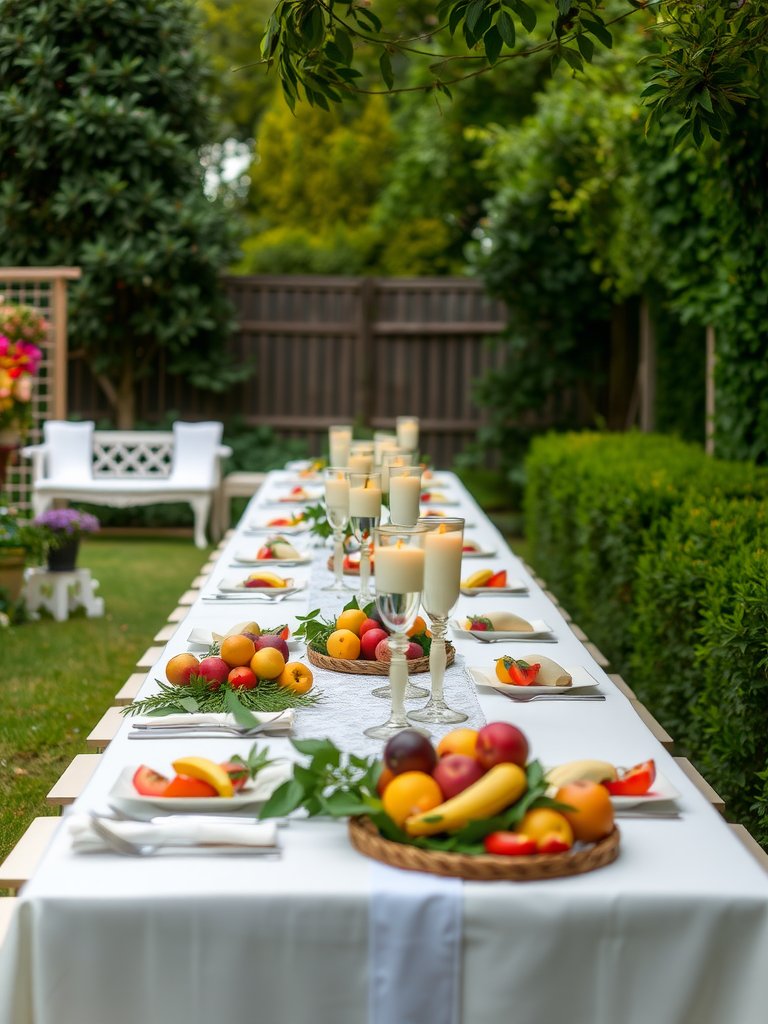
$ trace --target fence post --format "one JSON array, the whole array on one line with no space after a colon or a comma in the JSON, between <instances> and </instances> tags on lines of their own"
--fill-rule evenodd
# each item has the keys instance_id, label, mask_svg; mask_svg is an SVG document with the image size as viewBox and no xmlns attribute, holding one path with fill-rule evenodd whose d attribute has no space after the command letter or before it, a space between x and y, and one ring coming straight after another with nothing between
<instances>
[{"instance_id":1,"label":"fence post","mask_svg":"<svg viewBox=\"0 0 768 1024\"><path fill-rule=\"evenodd\" d=\"M369 426L373 415L373 399L372 374L375 363L373 320L375 313L376 281L370 277L362 277L359 287L359 307L357 332L355 338L355 363L356 367L355 382L354 417L359 425Z\"/></svg>"}]
</instances>

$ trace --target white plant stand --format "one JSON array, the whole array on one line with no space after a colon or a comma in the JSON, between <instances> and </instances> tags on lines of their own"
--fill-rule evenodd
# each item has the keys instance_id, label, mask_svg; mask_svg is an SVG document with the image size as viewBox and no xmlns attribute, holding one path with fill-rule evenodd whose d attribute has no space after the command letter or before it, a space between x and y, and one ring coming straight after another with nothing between
<instances>
[{"instance_id":1,"label":"white plant stand","mask_svg":"<svg viewBox=\"0 0 768 1024\"><path fill-rule=\"evenodd\" d=\"M95 595L95 591L99 586L99 581L92 579L90 569L79 569L61 572L50 572L43 568L32 568L25 571L24 595L27 612L31 618L38 620L40 608L48 611L56 621L66 621L70 613L80 607L84 608L88 618L104 616L104 599Z\"/></svg>"}]
</instances>

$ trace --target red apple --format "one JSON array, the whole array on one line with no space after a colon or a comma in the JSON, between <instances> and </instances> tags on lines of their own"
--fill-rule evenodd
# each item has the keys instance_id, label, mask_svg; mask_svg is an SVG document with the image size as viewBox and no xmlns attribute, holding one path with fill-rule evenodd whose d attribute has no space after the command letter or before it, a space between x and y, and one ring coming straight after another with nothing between
<instances>
[{"instance_id":1,"label":"red apple","mask_svg":"<svg viewBox=\"0 0 768 1024\"><path fill-rule=\"evenodd\" d=\"M461 754L450 754L441 758L438 762L432 773L440 788L445 799L450 799L480 779L484 773L483 769L475 759Z\"/></svg>"},{"instance_id":2,"label":"red apple","mask_svg":"<svg viewBox=\"0 0 768 1024\"><path fill-rule=\"evenodd\" d=\"M375 660L377 647L381 641L386 640L388 635L377 623L374 627L370 628L361 634L361 657L368 660Z\"/></svg>"},{"instance_id":3,"label":"red apple","mask_svg":"<svg viewBox=\"0 0 768 1024\"><path fill-rule=\"evenodd\" d=\"M382 629L382 624L374 618L366 618L359 627L359 636L362 637L367 631L375 629Z\"/></svg>"},{"instance_id":4,"label":"red apple","mask_svg":"<svg viewBox=\"0 0 768 1024\"><path fill-rule=\"evenodd\" d=\"M232 669L228 675L228 681L233 688L254 689L258 684L258 678L249 666L240 666Z\"/></svg>"},{"instance_id":5,"label":"red apple","mask_svg":"<svg viewBox=\"0 0 768 1024\"><path fill-rule=\"evenodd\" d=\"M231 670L229 665L221 658L216 656L212 656L202 660L196 670L195 674L205 679L208 683L210 689L218 689L227 678Z\"/></svg>"},{"instance_id":6,"label":"red apple","mask_svg":"<svg viewBox=\"0 0 768 1024\"><path fill-rule=\"evenodd\" d=\"M527 739L521 731L511 724L503 722L490 723L479 730L476 742L476 757L483 769L487 771L496 764L503 763L512 763L524 767L527 760L529 748Z\"/></svg>"},{"instance_id":7,"label":"red apple","mask_svg":"<svg viewBox=\"0 0 768 1024\"><path fill-rule=\"evenodd\" d=\"M424 656L424 649L417 643L411 640L406 651L406 659L411 660L419 658Z\"/></svg>"},{"instance_id":8,"label":"red apple","mask_svg":"<svg viewBox=\"0 0 768 1024\"><path fill-rule=\"evenodd\" d=\"M277 649L283 656L287 663L289 659L289 651L288 646L285 640L275 634L262 634L254 640L254 646L256 651L269 647Z\"/></svg>"},{"instance_id":9,"label":"red apple","mask_svg":"<svg viewBox=\"0 0 768 1024\"><path fill-rule=\"evenodd\" d=\"M551 832L544 835L538 842L537 847L538 853L551 854L565 852L571 849L572 844L565 840L561 835L556 832Z\"/></svg>"},{"instance_id":10,"label":"red apple","mask_svg":"<svg viewBox=\"0 0 768 1024\"><path fill-rule=\"evenodd\" d=\"M379 641L375 649L375 660L383 662L387 662L391 661L391 653L389 645L389 636ZM412 641L408 643L405 655L407 660L411 660L422 657L424 653L420 645Z\"/></svg>"}]
</instances>

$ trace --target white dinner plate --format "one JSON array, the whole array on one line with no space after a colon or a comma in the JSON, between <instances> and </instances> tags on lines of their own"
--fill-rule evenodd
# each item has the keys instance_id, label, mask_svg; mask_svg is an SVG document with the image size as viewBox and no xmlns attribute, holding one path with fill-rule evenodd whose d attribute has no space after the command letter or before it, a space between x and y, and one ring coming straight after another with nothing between
<instances>
[{"instance_id":1,"label":"white dinner plate","mask_svg":"<svg viewBox=\"0 0 768 1024\"><path fill-rule=\"evenodd\" d=\"M280 525L270 524L269 521L265 521L246 524L243 531L245 535L256 533L273 533L277 531L284 535L305 533L310 529L309 525L303 522L293 525Z\"/></svg>"},{"instance_id":2,"label":"white dinner plate","mask_svg":"<svg viewBox=\"0 0 768 1024\"><path fill-rule=\"evenodd\" d=\"M529 593L529 589L525 581L518 579L510 579L505 587L491 587L487 586L475 587L461 587L461 593L467 596L473 596L484 595L492 597L503 595L520 595L524 596Z\"/></svg>"},{"instance_id":3,"label":"white dinner plate","mask_svg":"<svg viewBox=\"0 0 768 1024\"><path fill-rule=\"evenodd\" d=\"M539 694L552 695L563 695L598 688L600 683L582 666L564 666L565 670L572 676L572 684L566 687L562 686L538 686L534 684L529 686L519 686L503 683L496 678L494 665L489 668L470 667L469 670L477 686L490 687L504 693L514 696L531 696Z\"/></svg>"},{"instance_id":4,"label":"white dinner plate","mask_svg":"<svg viewBox=\"0 0 768 1024\"><path fill-rule=\"evenodd\" d=\"M299 552L297 556L293 557L277 558L258 558L251 552L241 550L234 553L232 561L247 566L252 566L267 567L270 565L300 565L309 564L312 560L312 556L308 554Z\"/></svg>"},{"instance_id":5,"label":"white dinner plate","mask_svg":"<svg viewBox=\"0 0 768 1024\"><path fill-rule=\"evenodd\" d=\"M276 506L304 505L321 501L323 497L323 492L318 490L314 491L305 488L304 496L297 496L289 493L279 498L272 499L268 504Z\"/></svg>"},{"instance_id":6,"label":"white dinner plate","mask_svg":"<svg viewBox=\"0 0 768 1024\"><path fill-rule=\"evenodd\" d=\"M240 791L230 798L214 797L199 797L193 798L144 796L136 792L132 783L133 776L138 766L128 766L123 769L108 794L108 803L117 810L136 817L149 818L159 813L214 814L239 814L253 816L279 785L292 777L292 763L286 760L267 766ZM172 768L168 773L169 779L173 777Z\"/></svg>"},{"instance_id":7,"label":"white dinner plate","mask_svg":"<svg viewBox=\"0 0 768 1024\"><path fill-rule=\"evenodd\" d=\"M533 628L531 632L515 631L472 631L464 629L459 620L453 619L451 624L458 635L464 638L472 637L477 638L481 636L488 639L519 641L543 639L554 639L551 627L544 620L531 620L530 624Z\"/></svg>"},{"instance_id":8,"label":"white dinner plate","mask_svg":"<svg viewBox=\"0 0 768 1024\"><path fill-rule=\"evenodd\" d=\"M424 498L423 495L420 499L420 504L424 506L430 507L433 505L440 507L456 507L461 503L457 500L444 496L437 498Z\"/></svg>"},{"instance_id":9,"label":"white dinner plate","mask_svg":"<svg viewBox=\"0 0 768 1024\"><path fill-rule=\"evenodd\" d=\"M217 582L217 590L222 593L228 593L247 594L251 592L264 593L271 597L280 594L291 594L306 588L306 581L295 581L289 577L285 577L286 587L268 587L250 588L245 585L247 577L226 577Z\"/></svg>"},{"instance_id":10,"label":"white dinner plate","mask_svg":"<svg viewBox=\"0 0 768 1024\"><path fill-rule=\"evenodd\" d=\"M462 559L483 557L490 558L494 557L497 553L496 549L486 549L479 548L472 550L466 550L462 552Z\"/></svg>"},{"instance_id":11,"label":"white dinner plate","mask_svg":"<svg viewBox=\"0 0 768 1024\"><path fill-rule=\"evenodd\" d=\"M192 629L186 641L192 646L207 649L213 642L212 630L197 627ZM290 650L298 651L303 649L304 645L299 641L292 638L288 638L287 645ZM262 629L262 633L269 633L269 626L265 629Z\"/></svg>"}]
</instances>

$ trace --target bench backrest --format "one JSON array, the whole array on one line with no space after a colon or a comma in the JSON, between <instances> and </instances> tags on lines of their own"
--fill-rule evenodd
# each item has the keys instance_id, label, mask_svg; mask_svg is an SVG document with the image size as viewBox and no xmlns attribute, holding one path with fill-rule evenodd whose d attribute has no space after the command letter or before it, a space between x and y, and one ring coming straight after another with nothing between
<instances>
[{"instance_id":1,"label":"bench backrest","mask_svg":"<svg viewBox=\"0 0 768 1024\"><path fill-rule=\"evenodd\" d=\"M170 431L97 431L93 432L93 446L89 457L92 462L92 477L126 478L130 477L143 478L166 478L170 476L174 455L174 434Z\"/></svg>"}]
</instances>

